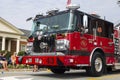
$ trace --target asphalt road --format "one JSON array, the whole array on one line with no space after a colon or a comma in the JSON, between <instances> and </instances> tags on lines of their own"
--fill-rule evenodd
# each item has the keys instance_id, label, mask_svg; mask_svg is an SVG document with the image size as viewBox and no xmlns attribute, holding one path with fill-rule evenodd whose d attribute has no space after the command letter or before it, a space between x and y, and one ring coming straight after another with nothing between
<instances>
[{"instance_id":1,"label":"asphalt road","mask_svg":"<svg viewBox=\"0 0 120 80\"><path fill-rule=\"evenodd\" d=\"M73 71L67 72L64 74L60 75L54 74L49 71L47 71L33 72L29 71L25 72L21 71L23 72L15 72L11 71L13 72L9 71L11 72L6 72L2 73L1 71L0 76L0 80L120 80L120 69L119 71L115 71L107 74L100 77L91 77L87 75L86 75L85 71Z\"/></svg>"}]
</instances>

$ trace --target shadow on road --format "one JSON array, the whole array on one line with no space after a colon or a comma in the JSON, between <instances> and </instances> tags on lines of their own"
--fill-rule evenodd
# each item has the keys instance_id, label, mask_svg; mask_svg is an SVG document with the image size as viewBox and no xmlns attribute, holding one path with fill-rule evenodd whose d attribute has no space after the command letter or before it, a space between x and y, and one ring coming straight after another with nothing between
<instances>
[{"instance_id":1,"label":"shadow on road","mask_svg":"<svg viewBox=\"0 0 120 80\"><path fill-rule=\"evenodd\" d=\"M67 72L63 74L54 74L51 72L45 73L41 74L43 73L37 74L30 74L33 76L41 76L50 78L54 78L65 79L73 79L81 77L87 77L89 76L85 73L87 72L80 72L76 71L78 72Z\"/></svg>"},{"instance_id":2,"label":"shadow on road","mask_svg":"<svg viewBox=\"0 0 120 80\"><path fill-rule=\"evenodd\" d=\"M88 78L88 76L90 79L90 76L87 75L85 71L83 72L79 71L81 72L77 71L78 72L74 71L72 72L67 72L63 74L54 74L51 72L42 73L38 74L30 74L31 76L35 76L39 77L39 76L43 77L52 78L64 79L68 79L66 80L70 79L83 78ZM104 76L114 76L112 75L120 74L120 70L116 70L118 71L113 71L103 75Z\"/></svg>"},{"instance_id":3,"label":"shadow on road","mask_svg":"<svg viewBox=\"0 0 120 80\"><path fill-rule=\"evenodd\" d=\"M120 74L120 70L114 70L116 71L111 71L106 74L107 75L111 75Z\"/></svg>"}]
</instances>

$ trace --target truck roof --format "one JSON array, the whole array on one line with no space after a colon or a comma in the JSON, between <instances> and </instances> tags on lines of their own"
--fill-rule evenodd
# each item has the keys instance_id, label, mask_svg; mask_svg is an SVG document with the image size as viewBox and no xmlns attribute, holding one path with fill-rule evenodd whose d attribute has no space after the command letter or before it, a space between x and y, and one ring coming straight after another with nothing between
<instances>
[{"instance_id":1,"label":"truck roof","mask_svg":"<svg viewBox=\"0 0 120 80\"><path fill-rule=\"evenodd\" d=\"M35 16L34 21L38 21L36 20L49 17L53 17L52 16L61 14L66 13L71 11L69 10L63 10L65 11L60 11L52 14L42 15L36 15L36 18ZM75 12L78 12L82 15L88 15L90 17L95 18L100 20L105 21L109 23L113 24L113 23L107 20L101 18L96 15L86 13L79 10L75 10Z\"/></svg>"}]
</instances>

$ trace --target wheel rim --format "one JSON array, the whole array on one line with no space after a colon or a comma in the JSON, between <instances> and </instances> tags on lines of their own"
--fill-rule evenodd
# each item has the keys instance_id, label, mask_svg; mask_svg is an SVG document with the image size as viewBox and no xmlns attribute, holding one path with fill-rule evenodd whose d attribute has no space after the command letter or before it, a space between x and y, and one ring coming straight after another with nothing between
<instances>
[{"instance_id":1,"label":"wheel rim","mask_svg":"<svg viewBox=\"0 0 120 80\"><path fill-rule=\"evenodd\" d=\"M103 67L101 58L96 58L95 63L95 68L97 72L100 72L102 69L102 65Z\"/></svg>"}]
</instances>

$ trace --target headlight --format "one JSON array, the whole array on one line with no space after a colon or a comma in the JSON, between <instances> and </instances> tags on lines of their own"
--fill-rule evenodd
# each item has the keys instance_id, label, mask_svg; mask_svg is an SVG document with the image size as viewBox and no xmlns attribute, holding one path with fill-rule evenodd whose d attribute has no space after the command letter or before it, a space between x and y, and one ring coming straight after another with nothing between
<instances>
[{"instance_id":1,"label":"headlight","mask_svg":"<svg viewBox=\"0 0 120 80\"><path fill-rule=\"evenodd\" d=\"M41 31L36 31L36 35L42 35L44 33Z\"/></svg>"},{"instance_id":2,"label":"headlight","mask_svg":"<svg viewBox=\"0 0 120 80\"><path fill-rule=\"evenodd\" d=\"M28 41L27 46L33 46L33 42L29 42Z\"/></svg>"},{"instance_id":3,"label":"headlight","mask_svg":"<svg viewBox=\"0 0 120 80\"><path fill-rule=\"evenodd\" d=\"M69 40L64 39L64 42L65 46L69 48Z\"/></svg>"},{"instance_id":4,"label":"headlight","mask_svg":"<svg viewBox=\"0 0 120 80\"><path fill-rule=\"evenodd\" d=\"M39 31L36 31L36 35L39 35Z\"/></svg>"},{"instance_id":5,"label":"headlight","mask_svg":"<svg viewBox=\"0 0 120 80\"><path fill-rule=\"evenodd\" d=\"M27 47L26 49L27 51L31 51L32 49L32 47Z\"/></svg>"},{"instance_id":6,"label":"headlight","mask_svg":"<svg viewBox=\"0 0 120 80\"><path fill-rule=\"evenodd\" d=\"M64 44L64 40L57 40L57 44Z\"/></svg>"},{"instance_id":7,"label":"headlight","mask_svg":"<svg viewBox=\"0 0 120 80\"><path fill-rule=\"evenodd\" d=\"M61 40L57 40L56 43L59 44L68 44L69 42L69 40L65 39L59 39Z\"/></svg>"},{"instance_id":8,"label":"headlight","mask_svg":"<svg viewBox=\"0 0 120 80\"><path fill-rule=\"evenodd\" d=\"M69 47L69 40L65 39L59 39L61 40L56 40L56 50L67 50Z\"/></svg>"},{"instance_id":9,"label":"headlight","mask_svg":"<svg viewBox=\"0 0 120 80\"><path fill-rule=\"evenodd\" d=\"M27 45L26 52L29 53L32 51L33 46L33 42L28 42Z\"/></svg>"}]
</instances>

